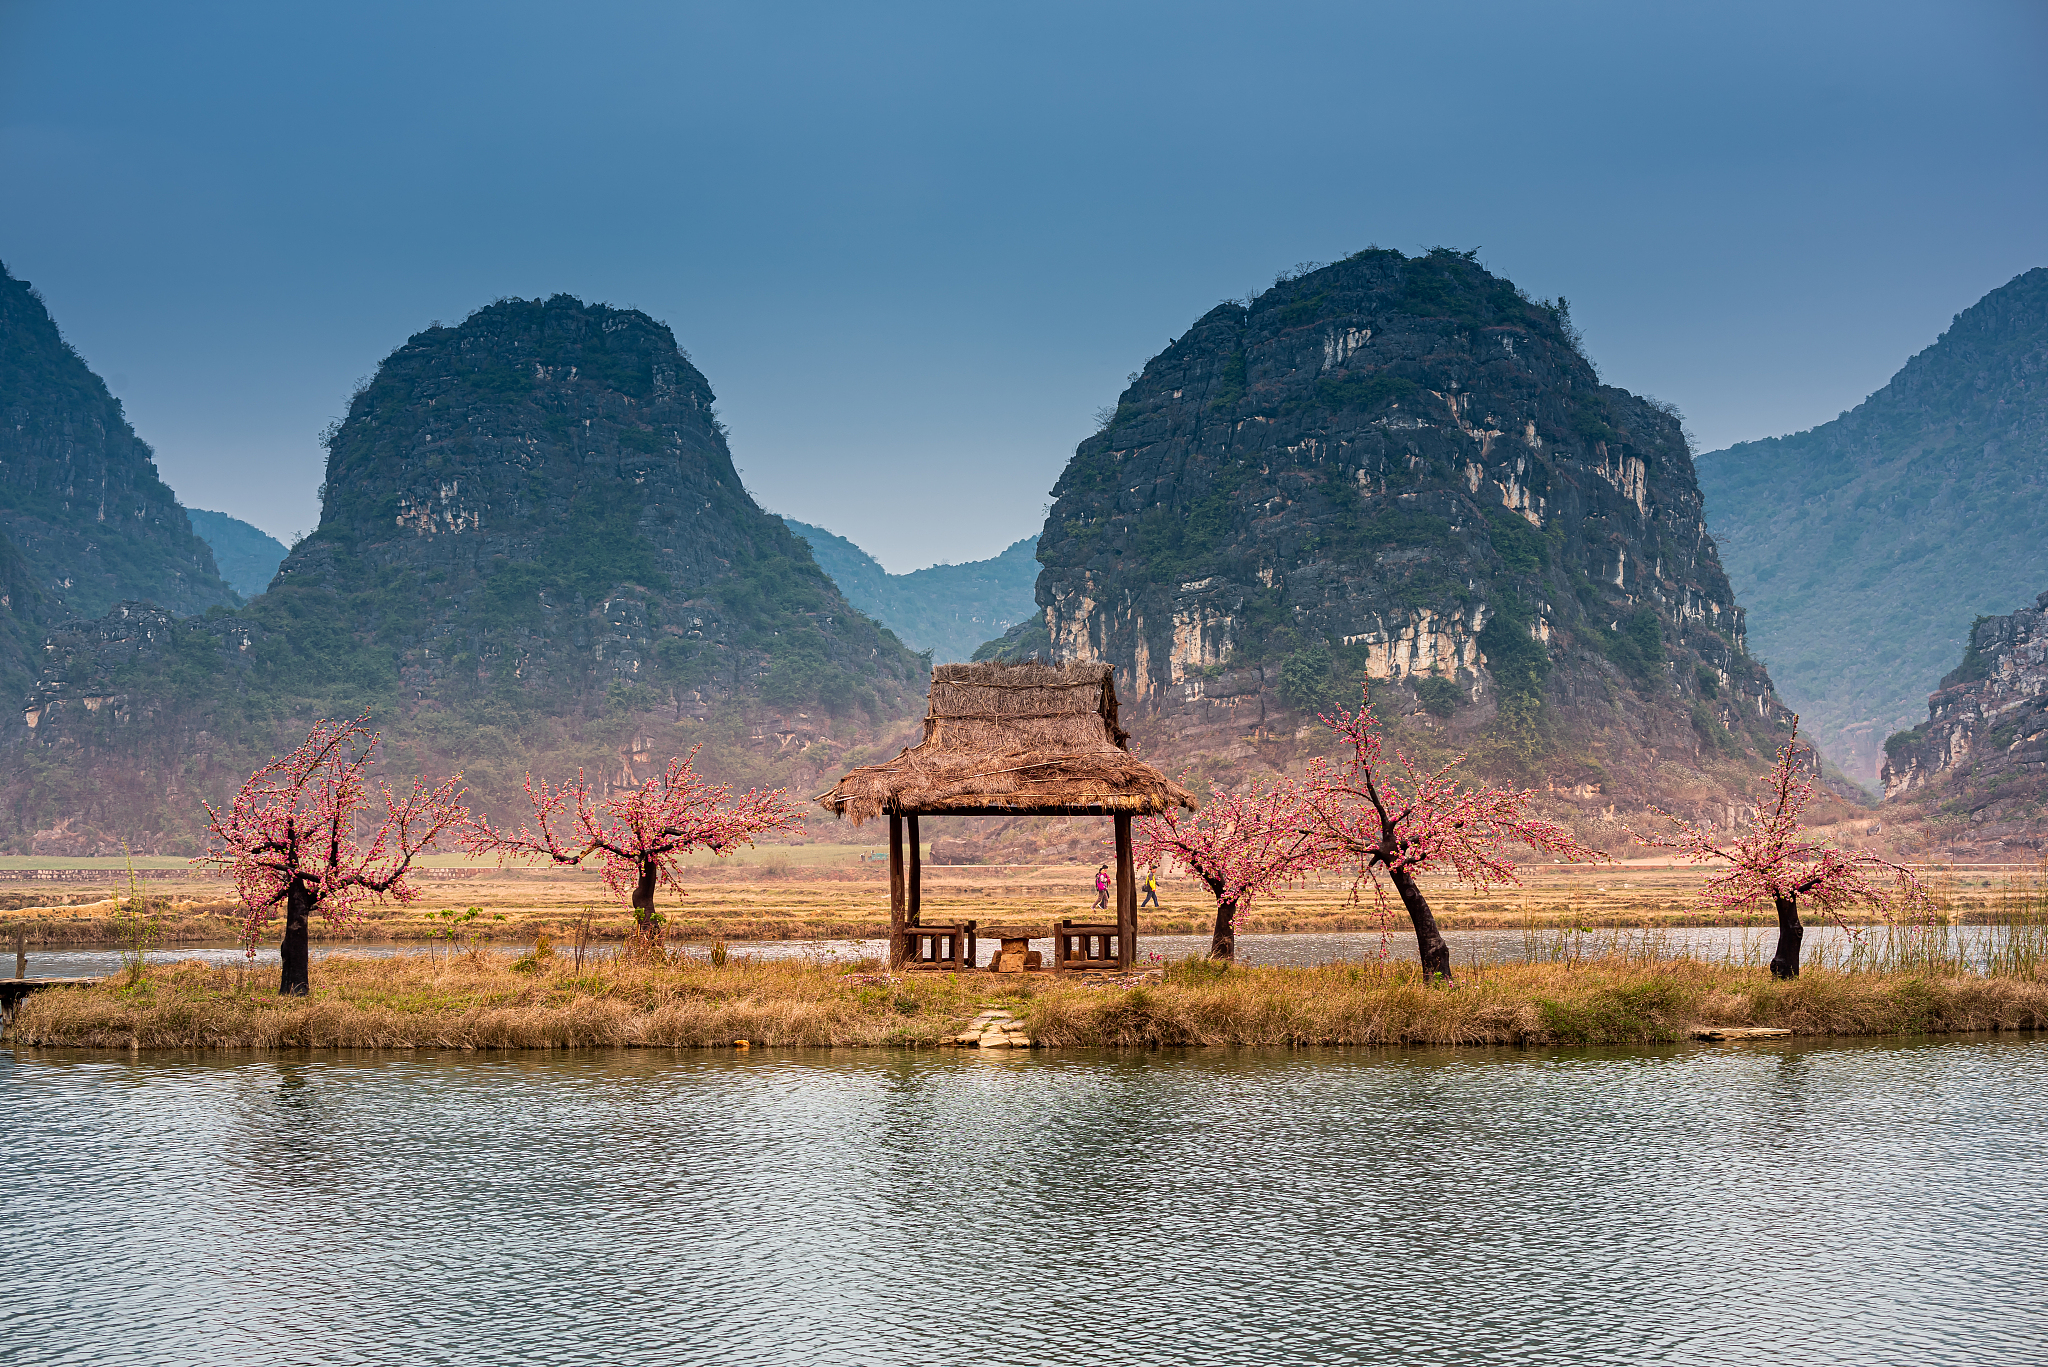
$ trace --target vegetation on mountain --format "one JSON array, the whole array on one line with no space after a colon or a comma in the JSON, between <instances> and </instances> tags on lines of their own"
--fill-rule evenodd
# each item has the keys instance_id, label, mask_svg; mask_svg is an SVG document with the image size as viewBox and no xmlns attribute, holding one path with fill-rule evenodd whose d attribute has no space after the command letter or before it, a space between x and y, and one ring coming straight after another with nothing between
<instances>
[{"instance_id":1,"label":"vegetation on mountain","mask_svg":"<svg viewBox=\"0 0 2048 1367\"><path fill-rule=\"evenodd\" d=\"M1948 330L1856 409L1806 432L1733 446L1698 458L1709 522L1733 582L1749 611L1753 645L1819 745L1849 776L1867 785L1877 780L1883 737L1920 721L1928 695L1968 642L1973 620L2027 600L2048 578L2048 545L2039 532L2048 512L2048 267L2022 273L1956 316Z\"/></svg>"},{"instance_id":2,"label":"vegetation on mountain","mask_svg":"<svg viewBox=\"0 0 2048 1367\"><path fill-rule=\"evenodd\" d=\"M97 617L122 600L146 600L180 616L240 602L218 573L210 548L193 533L184 511L157 473L151 448L136 436L119 401L62 336L38 292L0 267L0 530L13 544L55 616Z\"/></svg>"},{"instance_id":3,"label":"vegetation on mountain","mask_svg":"<svg viewBox=\"0 0 2048 1367\"><path fill-rule=\"evenodd\" d=\"M902 574L891 574L852 541L785 515L783 522L810 547L820 566L853 606L882 623L913 649L930 654L934 663L967 662L982 644L1037 615L1033 592L1038 572L1035 536L1021 539L990 560L938 565Z\"/></svg>"},{"instance_id":4,"label":"vegetation on mountain","mask_svg":"<svg viewBox=\"0 0 2048 1367\"><path fill-rule=\"evenodd\" d=\"M1033 612L1015 624L1000 637L983 643L972 653L971 662L993 661L1015 663L1034 659L1049 662L1053 656L1050 635L1043 613Z\"/></svg>"}]
</instances>

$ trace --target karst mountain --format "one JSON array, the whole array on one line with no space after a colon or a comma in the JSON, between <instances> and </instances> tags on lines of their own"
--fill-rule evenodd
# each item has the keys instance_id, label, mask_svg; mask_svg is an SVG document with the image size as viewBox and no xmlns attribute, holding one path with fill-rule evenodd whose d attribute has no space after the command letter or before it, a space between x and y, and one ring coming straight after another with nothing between
<instances>
[{"instance_id":1,"label":"karst mountain","mask_svg":"<svg viewBox=\"0 0 2048 1367\"><path fill-rule=\"evenodd\" d=\"M1293 764L1324 741L1315 714L1355 702L1368 679L1379 712L1423 755L1469 752L1475 766L1545 787L1556 809L1613 845L1612 820L1651 803L1712 818L1727 815L1785 735L1791 718L1746 642L1744 617L1704 523L1692 459L1675 412L1601 381L1581 350L1564 304L1532 299L1463 253L1441 248L1418 257L1377 249L1284 280L1251 300L1220 303L1142 368L1102 430L1081 444L1060 479L1040 541L1039 618L982 652L1112 662L1134 727L1156 758L1195 761L1222 777Z\"/></svg>"},{"instance_id":2,"label":"karst mountain","mask_svg":"<svg viewBox=\"0 0 2048 1367\"><path fill-rule=\"evenodd\" d=\"M220 575L208 546L194 534L184 511L158 475L150 447L136 436L119 401L64 338L37 290L0 266L0 689L9 704L0 713L0 743L23 730L18 702L34 681L45 631L71 617L100 615L122 599L147 599L174 615L185 615L241 601Z\"/></svg>"},{"instance_id":3,"label":"karst mountain","mask_svg":"<svg viewBox=\"0 0 2048 1367\"><path fill-rule=\"evenodd\" d=\"M192 838L201 797L217 800L314 720L370 711L400 769L464 770L479 806L507 810L527 769L607 783L632 782L700 743L700 768L720 777L805 784L839 761L848 747L909 714L923 695L923 662L891 634L852 607L785 525L759 508L738 480L707 382L665 327L643 313L557 297L492 303L459 325L421 331L387 356L330 437L320 525L287 555L272 586L246 607L179 621L161 606L119 602L103 617L56 631L26 705L29 738L5 756L5 840L51 851L116 838L142 849Z\"/></svg>"}]
</instances>

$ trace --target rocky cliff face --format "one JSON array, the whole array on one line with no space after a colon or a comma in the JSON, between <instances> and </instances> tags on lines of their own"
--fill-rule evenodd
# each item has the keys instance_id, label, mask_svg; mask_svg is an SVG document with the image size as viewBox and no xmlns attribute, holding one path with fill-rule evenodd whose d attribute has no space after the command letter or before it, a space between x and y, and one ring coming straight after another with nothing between
<instances>
[{"instance_id":1,"label":"rocky cliff face","mask_svg":"<svg viewBox=\"0 0 2048 1367\"><path fill-rule=\"evenodd\" d=\"M148 599L181 616L241 601L220 577L208 546L193 534L184 511L158 476L150 448L136 437L116 399L66 342L34 289L0 268L0 530L13 542L54 613L95 618L123 599Z\"/></svg>"},{"instance_id":2,"label":"rocky cliff face","mask_svg":"<svg viewBox=\"0 0 2048 1367\"><path fill-rule=\"evenodd\" d=\"M2036 607L2001 616L1981 618L1974 624L1961 664L1941 679L1939 688L1928 699L1928 716L1921 724L1887 739L1882 777L1886 802L1898 822L1916 822L1922 829L1908 840L1928 852L1959 851L2011 856L2043 847L2042 802L2048 798L2048 591L2036 596Z\"/></svg>"},{"instance_id":3,"label":"rocky cliff face","mask_svg":"<svg viewBox=\"0 0 2048 1367\"><path fill-rule=\"evenodd\" d=\"M2048 579L2048 546L2038 532L2048 512L2048 268L2017 276L1956 317L1950 329L1855 410L1805 433L1744 444L1698 458L1709 522L1750 617L1755 648L1819 742L1853 778L1868 784L1877 777L1883 736L1919 720L1923 699L1967 642L1973 619L2023 600Z\"/></svg>"},{"instance_id":4,"label":"rocky cliff face","mask_svg":"<svg viewBox=\"0 0 2048 1367\"><path fill-rule=\"evenodd\" d=\"M803 546L744 492L711 409L713 392L664 327L640 313L555 299L494 303L457 327L421 332L387 358L332 437L321 525L286 557L273 587L245 609L181 622L136 602L55 635L26 711L33 739L8 776L15 842L101 831L149 845L192 835L198 796L219 796L312 719L369 709L409 767L463 768L481 805L503 809L529 765L564 776L582 767L604 782L631 782L700 742L706 772L753 781L807 782L844 757L844 750L911 713L922 691L921 662L893 637L849 607Z\"/></svg>"},{"instance_id":5,"label":"rocky cliff face","mask_svg":"<svg viewBox=\"0 0 2048 1367\"><path fill-rule=\"evenodd\" d=\"M1417 258L1375 250L1282 282L1252 302L1219 305L1144 367L1103 431L1081 445L1060 481L1041 543L1038 597L1055 657L1109 660L1148 740L1167 754L1288 763L1291 743L1320 744L1312 715L1374 684L1376 704L1410 735L1472 750L1480 766L1542 781L1590 816L1655 801L1713 815L1773 748L1789 720L1762 668L1746 654L1743 618L1701 519L1701 500L1677 416L1600 380L1578 350L1564 308L1530 300L1463 254L1442 250Z\"/></svg>"}]
</instances>

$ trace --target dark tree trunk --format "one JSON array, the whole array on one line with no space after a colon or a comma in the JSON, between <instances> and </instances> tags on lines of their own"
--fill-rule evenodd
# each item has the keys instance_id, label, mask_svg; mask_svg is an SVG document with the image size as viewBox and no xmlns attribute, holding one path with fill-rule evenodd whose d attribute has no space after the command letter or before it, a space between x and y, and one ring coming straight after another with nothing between
<instances>
[{"instance_id":1,"label":"dark tree trunk","mask_svg":"<svg viewBox=\"0 0 2048 1367\"><path fill-rule=\"evenodd\" d=\"M285 929L280 948L281 968L280 995L304 996L309 993L309 941L310 919L316 902L302 879L294 879L287 892Z\"/></svg>"},{"instance_id":2,"label":"dark tree trunk","mask_svg":"<svg viewBox=\"0 0 2048 1367\"><path fill-rule=\"evenodd\" d=\"M651 945L656 941L660 924L654 902L659 870L654 862L650 861L642 864L631 898L631 907L643 941Z\"/></svg>"},{"instance_id":3,"label":"dark tree trunk","mask_svg":"<svg viewBox=\"0 0 2048 1367\"><path fill-rule=\"evenodd\" d=\"M1237 910L1236 902L1219 900L1217 907L1209 958L1229 962L1234 960L1234 921Z\"/></svg>"},{"instance_id":4,"label":"dark tree trunk","mask_svg":"<svg viewBox=\"0 0 2048 1367\"><path fill-rule=\"evenodd\" d=\"M1432 912L1415 881L1405 868L1390 870L1390 876L1410 916L1417 938L1419 956L1426 980L1449 982L1453 979L1450 950L1437 925Z\"/></svg>"},{"instance_id":5,"label":"dark tree trunk","mask_svg":"<svg viewBox=\"0 0 2048 1367\"><path fill-rule=\"evenodd\" d=\"M1779 936L1776 954L1769 964L1773 978L1788 979L1799 977L1803 927L1799 917L1795 897L1776 897L1776 905L1779 921Z\"/></svg>"}]
</instances>

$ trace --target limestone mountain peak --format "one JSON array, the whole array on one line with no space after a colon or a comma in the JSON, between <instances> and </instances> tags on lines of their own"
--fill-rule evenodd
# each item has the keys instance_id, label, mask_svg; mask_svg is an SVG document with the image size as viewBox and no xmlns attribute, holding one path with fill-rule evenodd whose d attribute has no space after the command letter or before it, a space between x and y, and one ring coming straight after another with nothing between
<instances>
[{"instance_id":1,"label":"limestone mountain peak","mask_svg":"<svg viewBox=\"0 0 2048 1367\"><path fill-rule=\"evenodd\" d=\"M1770 755L1789 718L1744 642L1744 619L1705 531L1687 443L1673 411L1602 382L1581 351L1565 304L1531 299L1464 252L1439 249L1417 257L1376 249L1285 279L1252 300L1219 304L1143 367L1100 432L1080 445L1059 482L1040 546L1039 598L1054 658L1111 660L1151 742L1167 751L1281 765L1316 738L1315 713L1355 701L1368 680L1383 710L1418 736L1474 751L1477 762L1574 794L1584 816L1642 805L1725 802Z\"/></svg>"},{"instance_id":2,"label":"limestone mountain peak","mask_svg":"<svg viewBox=\"0 0 2048 1367\"><path fill-rule=\"evenodd\" d=\"M459 326L416 333L387 357L330 433L320 525L287 554L271 587L243 609L176 624L138 603L55 636L29 703L35 749L54 761L32 777L31 805L67 815L67 830L97 829L148 844L189 829L196 796L243 772L317 717L350 717L365 709L417 766L467 771L473 799L487 809L516 798L521 771L532 765L623 783L701 742L705 773L754 781L812 782L849 746L909 715L921 693L923 663L889 633L852 608L780 520L760 510L739 480L706 382L664 325L641 313L559 296L488 304Z\"/></svg>"}]
</instances>

